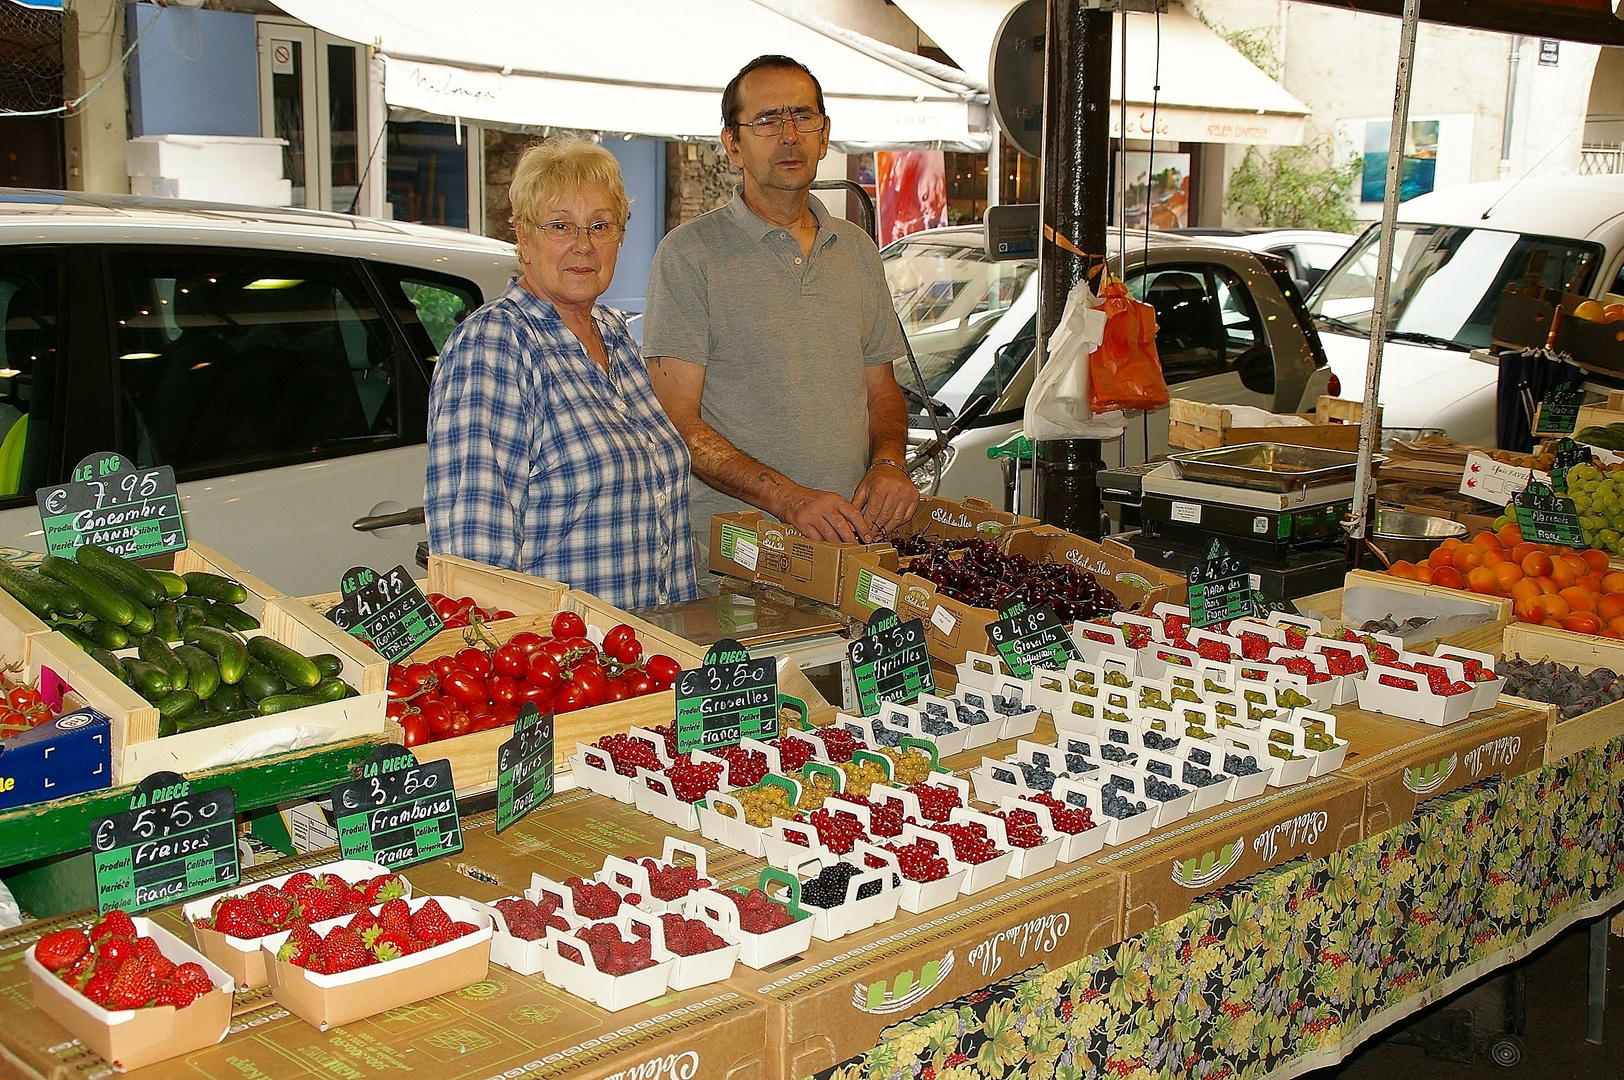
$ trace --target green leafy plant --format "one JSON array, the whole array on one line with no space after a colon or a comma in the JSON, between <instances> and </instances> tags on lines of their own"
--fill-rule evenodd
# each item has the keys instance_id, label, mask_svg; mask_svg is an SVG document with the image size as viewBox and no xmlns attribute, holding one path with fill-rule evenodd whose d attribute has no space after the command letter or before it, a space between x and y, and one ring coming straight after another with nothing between
<instances>
[{"instance_id":1,"label":"green leafy plant","mask_svg":"<svg viewBox=\"0 0 1624 1080\"><path fill-rule=\"evenodd\" d=\"M1250 147L1240 165L1231 173L1225 207L1254 219L1255 225L1272 228L1308 228L1342 232L1352 231L1357 222L1349 208L1350 190L1361 174L1363 164L1356 156L1337 163L1329 136L1317 146L1284 146L1266 156Z\"/></svg>"}]
</instances>

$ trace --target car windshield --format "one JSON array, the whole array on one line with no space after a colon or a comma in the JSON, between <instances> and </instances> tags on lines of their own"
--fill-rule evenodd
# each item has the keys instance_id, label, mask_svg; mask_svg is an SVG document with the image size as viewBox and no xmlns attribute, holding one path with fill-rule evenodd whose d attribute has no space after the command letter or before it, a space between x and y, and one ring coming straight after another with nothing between
<instances>
[{"instance_id":1,"label":"car windshield","mask_svg":"<svg viewBox=\"0 0 1624 1080\"><path fill-rule=\"evenodd\" d=\"M1389 337L1437 340L1464 349L1488 347L1499 299L1508 284L1538 284L1551 288L1584 291L1600 260L1601 248L1593 243L1480 228L1400 223L1395 231L1387 326ZM1368 335L1371 316L1379 230L1371 228L1351 247L1345 258L1324 277L1307 302L1322 330L1346 330Z\"/></svg>"},{"instance_id":2,"label":"car windshield","mask_svg":"<svg viewBox=\"0 0 1624 1080\"><path fill-rule=\"evenodd\" d=\"M925 392L957 411L977 387L959 387L954 378L983 344L994 348L1014 335L1016 327L1010 326L993 336L993 331L1027 286L1036 264L1030 261L993 262L980 247L927 234L891 244L882 254L891 297L925 381ZM904 359L898 364L897 379L907 388L918 386Z\"/></svg>"}]
</instances>

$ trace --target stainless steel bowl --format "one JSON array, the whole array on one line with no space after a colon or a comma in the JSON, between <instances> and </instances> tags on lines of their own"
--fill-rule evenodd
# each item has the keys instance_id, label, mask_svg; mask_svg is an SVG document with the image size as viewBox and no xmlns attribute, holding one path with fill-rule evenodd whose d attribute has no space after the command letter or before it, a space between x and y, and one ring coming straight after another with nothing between
<instances>
[{"instance_id":1,"label":"stainless steel bowl","mask_svg":"<svg viewBox=\"0 0 1624 1080\"><path fill-rule=\"evenodd\" d=\"M1378 505L1375 512L1370 537L1373 544L1391 561L1403 560L1413 562L1424 560L1433 549L1450 537L1464 538L1468 531L1467 526L1450 518L1409 512Z\"/></svg>"}]
</instances>

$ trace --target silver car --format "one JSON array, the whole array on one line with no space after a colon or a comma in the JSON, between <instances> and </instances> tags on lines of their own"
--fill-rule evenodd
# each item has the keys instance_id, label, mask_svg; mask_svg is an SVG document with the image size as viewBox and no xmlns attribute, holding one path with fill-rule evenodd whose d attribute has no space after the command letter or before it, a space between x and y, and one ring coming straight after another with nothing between
<instances>
[{"instance_id":1,"label":"silver car","mask_svg":"<svg viewBox=\"0 0 1624 1080\"><path fill-rule=\"evenodd\" d=\"M0 189L0 546L44 548L34 489L66 480L76 463L92 453L115 450L138 466L174 466L189 536L223 552L284 590L297 594L333 591L348 567L411 565L424 526L377 526L371 519L422 507L428 389L437 352L457 320L505 287L515 265L512 246L460 232L317 212L222 206L130 197Z\"/></svg>"},{"instance_id":2,"label":"silver car","mask_svg":"<svg viewBox=\"0 0 1624 1080\"><path fill-rule=\"evenodd\" d=\"M991 410L953 440L940 464L939 493L952 499L974 494L1000 505L1005 497L1002 467L985 452L1020 431L1025 400L1032 384L1037 275L1034 261L993 262L985 253L980 226L927 230L894 242L881 252L892 297L924 378L923 390L902 362L896 372L911 405L910 439L916 447L932 438L929 407L945 430L972 400L985 394L995 399ZM1158 350L1170 391L1176 397L1211 403L1247 405L1275 412L1312 411L1320 395L1340 392L1286 265L1274 256L1229 247L1218 241L1156 233L1130 233L1126 261L1120 257L1114 230L1109 245L1113 272L1121 275L1131 294L1156 308ZM1104 446L1106 464L1135 464L1167 450L1168 414L1165 408L1130 421L1124 437ZM915 482L928 490L937 467L926 464L915 471Z\"/></svg>"}]
</instances>

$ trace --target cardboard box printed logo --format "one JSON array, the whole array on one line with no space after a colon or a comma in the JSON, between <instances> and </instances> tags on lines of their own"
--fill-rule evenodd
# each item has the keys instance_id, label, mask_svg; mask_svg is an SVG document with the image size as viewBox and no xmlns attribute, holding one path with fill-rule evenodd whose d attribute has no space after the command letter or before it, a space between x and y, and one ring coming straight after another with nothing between
<instances>
[{"instance_id":1,"label":"cardboard box printed logo","mask_svg":"<svg viewBox=\"0 0 1624 1080\"><path fill-rule=\"evenodd\" d=\"M1464 756L1469 778L1473 781L1514 765L1521 754L1524 741L1519 733L1492 739L1466 752ZM1458 752L1453 752L1438 761L1403 768L1402 781L1405 788L1419 795L1427 796L1436 792L1448 781L1460 764L1463 756Z\"/></svg>"}]
</instances>

